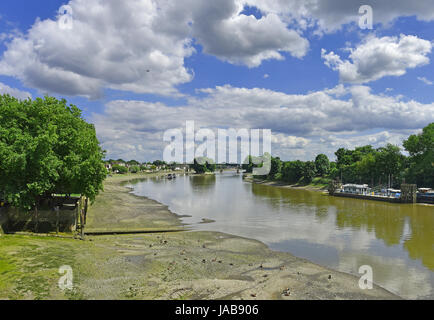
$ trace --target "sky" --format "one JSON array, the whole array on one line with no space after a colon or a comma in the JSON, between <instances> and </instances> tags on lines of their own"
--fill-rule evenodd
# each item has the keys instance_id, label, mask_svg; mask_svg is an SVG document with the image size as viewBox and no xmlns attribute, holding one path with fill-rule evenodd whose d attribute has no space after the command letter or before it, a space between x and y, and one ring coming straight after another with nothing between
<instances>
[{"instance_id":1,"label":"sky","mask_svg":"<svg viewBox=\"0 0 434 320\"><path fill-rule=\"evenodd\" d=\"M362 2L353 0L225 0L211 1L189 0L99 0L43 1L5 0L0 3L0 94L7 93L21 99L41 97L48 95L63 98L82 109L84 118L95 125L97 135L108 158L147 161L162 159L167 142L163 141L164 131L185 127L186 120L194 120L196 128L270 129L272 133L272 154L287 160L311 160L320 152L332 158L339 147L351 148L368 144L379 147L390 143L401 146L403 140L434 121L434 68L433 64L434 14L433 0L367 0L362 3L372 9L372 28L366 28L365 11L358 13Z\"/></svg>"}]
</instances>

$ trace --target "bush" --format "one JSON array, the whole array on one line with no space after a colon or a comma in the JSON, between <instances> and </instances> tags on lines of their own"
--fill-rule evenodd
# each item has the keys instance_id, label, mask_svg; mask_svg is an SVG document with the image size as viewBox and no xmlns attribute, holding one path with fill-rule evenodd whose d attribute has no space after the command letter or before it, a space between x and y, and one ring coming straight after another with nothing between
<instances>
[{"instance_id":1,"label":"bush","mask_svg":"<svg viewBox=\"0 0 434 320\"><path fill-rule=\"evenodd\" d=\"M127 168L124 166L117 165L113 165L112 170L113 172L117 172L121 174L124 174L128 172L128 168Z\"/></svg>"}]
</instances>

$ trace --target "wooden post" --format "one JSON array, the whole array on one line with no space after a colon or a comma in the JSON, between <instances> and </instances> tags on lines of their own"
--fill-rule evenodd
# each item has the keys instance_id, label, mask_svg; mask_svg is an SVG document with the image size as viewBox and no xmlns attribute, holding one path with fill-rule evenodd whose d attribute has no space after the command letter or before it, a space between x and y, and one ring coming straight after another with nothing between
<instances>
[{"instance_id":1,"label":"wooden post","mask_svg":"<svg viewBox=\"0 0 434 320\"><path fill-rule=\"evenodd\" d=\"M80 222L81 238L83 241L84 239L84 209L81 209Z\"/></svg>"},{"instance_id":2,"label":"wooden post","mask_svg":"<svg viewBox=\"0 0 434 320\"><path fill-rule=\"evenodd\" d=\"M37 203L35 206L34 212L35 210L35 233L38 233L38 212Z\"/></svg>"},{"instance_id":3,"label":"wooden post","mask_svg":"<svg viewBox=\"0 0 434 320\"><path fill-rule=\"evenodd\" d=\"M55 207L56 215L56 234L60 233L59 232L59 213L60 209L59 211L59 206L57 206Z\"/></svg>"}]
</instances>

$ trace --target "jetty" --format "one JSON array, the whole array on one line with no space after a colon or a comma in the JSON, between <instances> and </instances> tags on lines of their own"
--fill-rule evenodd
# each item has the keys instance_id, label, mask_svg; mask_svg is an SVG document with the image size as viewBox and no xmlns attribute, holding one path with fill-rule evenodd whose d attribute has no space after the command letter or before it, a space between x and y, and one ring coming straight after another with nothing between
<instances>
[{"instance_id":1,"label":"jetty","mask_svg":"<svg viewBox=\"0 0 434 320\"><path fill-rule=\"evenodd\" d=\"M402 184L401 189L385 188L371 188L366 184L346 184L339 187L334 191L329 193L334 196L338 197L353 198L359 199L380 201L394 203L423 203L434 204L434 191L429 188L417 188L417 186L413 184Z\"/></svg>"}]
</instances>

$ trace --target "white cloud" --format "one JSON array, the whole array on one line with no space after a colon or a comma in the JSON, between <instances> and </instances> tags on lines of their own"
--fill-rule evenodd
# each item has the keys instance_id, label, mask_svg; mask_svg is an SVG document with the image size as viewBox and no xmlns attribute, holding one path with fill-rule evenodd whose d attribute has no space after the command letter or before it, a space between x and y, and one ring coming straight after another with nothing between
<instances>
[{"instance_id":1,"label":"white cloud","mask_svg":"<svg viewBox=\"0 0 434 320\"><path fill-rule=\"evenodd\" d=\"M434 83L430 80L429 80L425 77L417 77L417 79L423 82L428 85L433 85Z\"/></svg>"},{"instance_id":2,"label":"white cloud","mask_svg":"<svg viewBox=\"0 0 434 320\"><path fill-rule=\"evenodd\" d=\"M9 43L0 63L0 73L18 78L28 86L34 87L46 92L68 95L81 95L95 98L101 95L101 89L108 88L143 93L176 94L174 86L190 81L192 76L184 65L184 58L189 56L193 52L188 39L159 31L159 27L153 25L155 17L158 13L157 5L150 1L130 1L126 2L89 0L73 0L68 3L73 8L73 28L69 30L60 29L56 21L49 19L41 21L37 20L25 36L17 36Z\"/></svg>"},{"instance_id":3,"label":"white cloud","mask_svg":"<svg viewBox=\"0 0 434 320\"><path fill-rule=\"evenodd\" d=\"M194 53L193 40L203 47L203 51L230 63L241 64L251 67L259 66L263 60L274 59L284 60L282 53L286 52L298 58L304 57L310 44L295 31L288 28L278 15L271 13L259 19L241 14L243 7L237 0L222 0L217 3L208 1L186 0L179 1L157 0L132 0L127 2L90 0L72 0L68 3L71 7L73 15L73 26L71 30L64 30L59 28L57 21L51 19L37 20L26 34L13 34L0 61L0 74L16 77L27 86L36 88L44 92L66 95L79 95L97 99L105 88L143 93L149 93L165 95L178 95L176 87L193 79L193 71L187 69L183 62Z\"/></svg>"},{"instance_id":4,"label":"white cloud","mask_svg":"<svg viewBox=\"0 0 434 320\"><path fill-rule=\"evenodd\" d=\"M0 95L3 94L8 94L21 100L24 100L28 98L32 98L32 95L28 92L19 90L15 88L13 88L5 84L0 82Z\"/></svg>"},{"instance_id":5,"label":"white cloud","mask_svg":"<svg viewBox=\"0 0 434 320\"><path fill-rule=\"evenodd\" d=\"M350 52L349 57L350 60L342 60L341 57L333 52L328 53L323 48L321 54L327 66L339 72L341 81L352 83L364 83L377 80L386 76L401 76L405 74L407 69L414 68L428 64L430 60L427 56L432 51L432 46L431 42L411 35L400 35L400 37L381 37L383 38L370 37L366 38L364 42L354 49L350 48L345 49Z\"/></svg>"},{"instance_id":6,"label":"white cloud","mask_svg":"<svg viewBox=\"0 0 434 320\"><path fill-rule=\"evenodd\" d=\"M280 15L290 21L294 21L302 28L315 28L319 33L328 32L333 32L339 29L344 25L351 23L358 24L359 18L359 9L361 5L369 5L373 8L374 23L380 23L386 26L394 22L397 18L415 16L418 20L429 21L434 20L434 8L432 0L420 0L416 1L400 0L372 0L360 2L359 0L253 0L246 0L247 3L260 9L266 13L272 12Z\"/></svg>"},{"instance_id":7,"label":"white cloud","mask_svg":"<svg viewBox=\"0 0 434 320\"><path fill-rule=\"evenodd\" d=\"M143 159L148 157L161 158L164 147L163 132L168 129L185 127L185 120L194 120L197 128L236 128L271 129L273 133L273 153L285 159L310 159L319 153L325 153L331 157L339 146L353 147L362 144L384 145L389 142L400 144L403 138L434 121L434 104L424 104L414 101L404 101L397 97L372 94L369 87L364 86L346 87L340 85L335 88L301 95L294 95L257 88L237 88L230 85L200 90L207 95L200 97L189 98L187 105L173 107L158 103L151 103L140 101L113 101L107 104L105 114L95 114L92 120L95 124L99 136L110 157L127 156Z\"/></svg>"}]
</instances>

